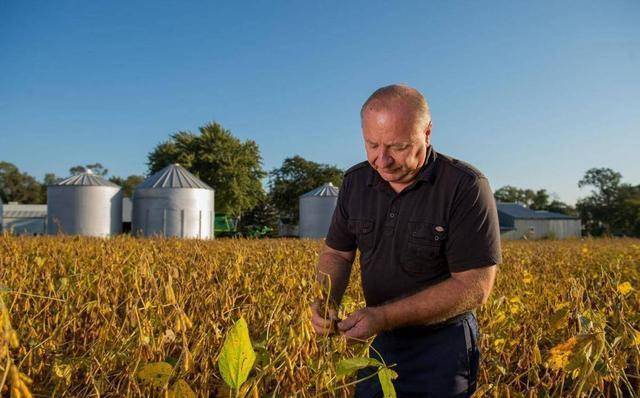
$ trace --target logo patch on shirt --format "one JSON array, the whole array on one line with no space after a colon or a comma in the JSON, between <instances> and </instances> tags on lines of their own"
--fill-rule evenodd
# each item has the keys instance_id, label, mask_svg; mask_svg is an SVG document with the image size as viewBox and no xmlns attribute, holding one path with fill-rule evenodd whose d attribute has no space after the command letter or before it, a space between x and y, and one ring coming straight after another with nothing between
<instances>
[{"instance_id":1,"label":"logo patch on shirt","mask_svg":"<svg viewBox=\"0 0 640 398\"><path fill-rule=\"evenodd\" d=\"M442 226L437 225L433 228L434 232L434 240L439 241L446 239L446 232L444 227Z\"/></svg>"}]
</instances>

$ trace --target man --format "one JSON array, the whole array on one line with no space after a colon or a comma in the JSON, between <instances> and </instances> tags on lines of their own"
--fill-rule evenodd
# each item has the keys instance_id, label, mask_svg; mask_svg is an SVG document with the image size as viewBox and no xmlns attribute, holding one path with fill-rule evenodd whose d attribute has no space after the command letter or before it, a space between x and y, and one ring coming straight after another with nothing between
<instances>
[{"instance_id":1,"label":"man","mask_svg":"<svg viewBox=\"0 0 640 398\"><path fill-rule=\"evenodd\" d=\"M320 299L312 305L312 322L316 333L329 334L337 330L348 338L361 341L377 335L372 344L388 364L397 364L394 370L400 375L394 382L399 397L468 397L475 391L479 356L477 344L478 330L474 309L486 302L493 285L497 265L501 260L498 217L493 195L486 177L472 166L435 151L431 144L431 115L424 97L415 89L402 85L392 85L376 90L361 108L361 121L367 159L346 172L325 244L317 266L317 278L330 288L329 299L334 309L324 309ZM335 307L341 300L347 286L356 249L360 250L361 276L366 306L337 323ZM382 397L381 388L375 376L356 384L356 397ZM367 368L357 376L362 379L373 372Z\"/></svg>"}]
</instances>

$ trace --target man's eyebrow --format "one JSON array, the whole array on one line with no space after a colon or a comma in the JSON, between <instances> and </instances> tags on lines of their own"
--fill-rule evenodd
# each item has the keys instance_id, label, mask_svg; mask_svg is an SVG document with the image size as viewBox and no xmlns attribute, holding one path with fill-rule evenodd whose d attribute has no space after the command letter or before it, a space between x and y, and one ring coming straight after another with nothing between
<instances>
[{"instance_id":1,"label":"man's eyebrow","mask_svg":"<svg viewBox=\"0 0 640 398\"><path fill-rule=\"evenodd\" d=\"M395 147L406 146L411 144L411 141L403 141L399 142L392 142L387 144L383 143L382 145L388 147ZM378 143L370 140L369 139L365 139L366 142L373 145L378 145Z\"/></svg>"},{"instance_id":2,"label":"man's eyebrow","mask_svg":"<svg viewBox=\"0 0 640 398\"><path fill-rule=\"evenodd\" d=\"M411 142L409 141L404 141L400 142L393 142L387 145L390 146L396 147L401 146L406 146L411 144Z\"/></svg>"}]
</instances>

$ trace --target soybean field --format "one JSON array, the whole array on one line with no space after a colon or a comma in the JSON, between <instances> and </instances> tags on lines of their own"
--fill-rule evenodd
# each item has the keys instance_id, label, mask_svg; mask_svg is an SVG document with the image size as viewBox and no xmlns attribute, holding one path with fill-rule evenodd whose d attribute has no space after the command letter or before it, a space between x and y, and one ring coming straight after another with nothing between
<instances>
[{"instance_id":1,"label":"soybean field","mask_svg":"<svg viewBox=\"0 0 640 398\"><path fill-rule=\"evenodd\" d=\"M167 239L137 239L125 236L106 239L71 237L16 237L0 235L0 396L18 397L351 397L355 380L354 370L365 365L377 366L380 379L391 384L384 392L393 397L394 364L374 363L367 358L367 344L347 345L342 337L317 337L311 328L309 304L320 292L314 281L314 269L322 241L281 239L261 240L225 239L210 241ZM479 310L481 362L476 397L623 397L640 395L640 239L587 239L561 241L503 242L503 259L490 300ZM342 316L363 305L357 262L341 310Z\"/></svg>"}]
</instances>

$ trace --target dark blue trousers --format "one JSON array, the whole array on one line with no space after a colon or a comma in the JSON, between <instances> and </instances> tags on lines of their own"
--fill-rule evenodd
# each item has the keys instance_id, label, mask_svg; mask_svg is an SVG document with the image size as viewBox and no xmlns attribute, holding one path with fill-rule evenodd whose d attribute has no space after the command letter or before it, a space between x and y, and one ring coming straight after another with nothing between
<instances>
[{"instance_id":1,"label":"dark blue trousers","mask_svg":"<svg viewBox=\"0 0 640 398\"><path fill-rule=\"evenodd\" d=\"M428 327L407 327L379 334L371 345L379 351L387 365L396 364L392 369L398 373L398 377L393 383L399 398L456 397L470 397L475 390L480 353L478 347L478 325L474 313L467 313L444 325ZM383 397L377 375L357 384L355 398L374 398ZM360 371L358 375L359 380L376 372L374 368L368 368ZM380 359L372 349L369 356Z\"/></svg>"}]
</instances>

